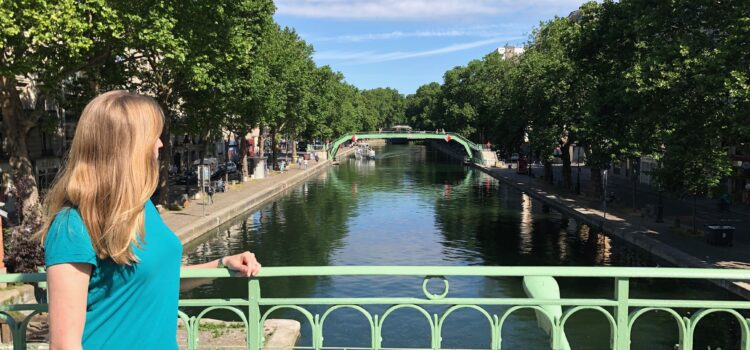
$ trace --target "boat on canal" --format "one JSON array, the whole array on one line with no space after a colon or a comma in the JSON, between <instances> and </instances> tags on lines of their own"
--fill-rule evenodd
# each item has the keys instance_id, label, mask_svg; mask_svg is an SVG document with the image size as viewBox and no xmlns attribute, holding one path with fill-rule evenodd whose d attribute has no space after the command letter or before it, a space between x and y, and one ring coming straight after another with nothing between
<instances>
[{"instance_id":1,"label":"boat on canal","mask_svg":"<svg viewBox=\"0 0 750 350\"><path fill-rule=\"evenodd\" d=\"M357 144L357 148L355 151L355 158L358 159L375 159L375 152L368 143L359 143Z\"/></svg>"}]
</instances>

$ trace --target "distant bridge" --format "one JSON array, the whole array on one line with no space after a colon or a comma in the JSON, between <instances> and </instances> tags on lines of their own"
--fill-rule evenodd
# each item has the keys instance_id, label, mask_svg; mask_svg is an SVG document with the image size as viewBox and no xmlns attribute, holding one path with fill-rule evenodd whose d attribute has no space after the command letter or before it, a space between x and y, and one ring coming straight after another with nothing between
<instances>
[{"instance_id":1,"label":"distant bridge","mask_svg":"<svg viewBox=\"0 0 750 350\"><path fill-rule=\"evenodd\" d=\"M419 131L401 132L394 132L384 131L380 132L375 131L371 132L351 133L346 134L335 140L328 150L328 155L329 159L334 159L340 146L344 143L350 140L381 139L395 139L418 140L443 140L446 142L456 142L462 145L469 159L482 158L482 146L472 142L464 137L456 133L450 132Z\"/></svg>"}]
</instances>

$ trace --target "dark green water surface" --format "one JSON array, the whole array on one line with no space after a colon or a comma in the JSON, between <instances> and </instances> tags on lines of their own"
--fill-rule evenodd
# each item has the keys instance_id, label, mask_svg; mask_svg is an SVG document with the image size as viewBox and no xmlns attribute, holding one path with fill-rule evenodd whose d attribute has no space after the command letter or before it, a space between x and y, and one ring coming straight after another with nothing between
<instances>
[{"instance_id":1,"label":"dark green water surface","mask_svg":"<svg viewBox=\"0 0 750 350\"><path fill-rule=\"evenodd\" d=\"M604 236L554 211L545 212L540 203L480 172L466 167L420 145L389 145L375 148L378 159L368 161L348 160L326 171L258 210L236 219L185 249L186 263L198 263L246 250L253 251L264 266L417 265L476 266L657 266L665 264L624 243ZM421 278L393 277L309 277L261 279L262 297L422 297ZM684 281L638 280L632 282L631 296L637 298L707 299L732 299L736 298L710 284ZM490 343L488 321L476 311L462 310L451 315L444 328L443 348L488 348ZM429 324L416 310L400 310L389 316L383 330L384 346L429 348ZM339 310L330 315L324 330L325 347L368 347L370 343L369 324L354 310ZM675 349L678 335L675 323L664 313L650 313L640 318L634 329L632 349ZM525 297L520 278L450 278L450 297ZM604 317L592 311L582 311L569 321L566 332L573 349L609 349L609 327ZM532 310L514 314L504 325L502 349L549 349L549 340L538 327ZM696 349L738 349L739 332L737 324L722 316L709 316L700 323ZM559 279L562 297L612 298L614 281L606 279L568 279ZM182 294L182 298L246 297L247 281L240 279L219 279ZM303 323L299 345L310 346L309 324ZM279 311L273 317L303 319L300 315L290 311ZM499 316L507 307L485 306L486 310ZM208 317L231 319L229 313L215 313ZM427 312L440 314L444 307L427 307ZM383 315L384 307L368 307L369 311ZM324 313L324 307L308 307L314 313ZM677 310L688 317L693 310ZM201 310L187 309L188 313L196 314ZM442 289L435 281L433 288Z\"/></svg>"}]
</instances>

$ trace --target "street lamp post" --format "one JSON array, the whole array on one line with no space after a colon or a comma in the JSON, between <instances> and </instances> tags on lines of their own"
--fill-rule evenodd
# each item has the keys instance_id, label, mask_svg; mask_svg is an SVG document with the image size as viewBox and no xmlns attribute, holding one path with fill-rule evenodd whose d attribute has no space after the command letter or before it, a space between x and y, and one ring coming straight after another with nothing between
<instances>
[{"instance_id":1,"label":"street lamp post","mask_svg":"<svg viewBox=\"0 0 750 350\"><path fill-rule=\"evenodd\" d=\"M658 199L656 213L656 217L655 222L659 223L663 223L664 222L663 217L663 190L661 182L659 180L658 185ZM659 169L661 169L662 165L662 160L660 157L659 162Z\"/></svg>"},{"instance_id":2,"label":"street lamp post","mask_svg":"<svg viewBox=\"0 0 750 350\"><path fill-rule=\"evenodd\" d=\"M580 148L576 143L575 148L576 146L576 152L577 160L576 158L577 164L577 179L576 183L575 192L579 196L581 192L581 185L580 180L581 170L580 163L581 159Z\"/></svg>"},{"instance_id":3,"label":"street lamp post","mask_svg":"<svg viewBox=\"0 0 750 350\"><path fill-rule=\"evenodd\" d=\"M529 177L533 177L532 168L533 156L533 152L532 145L530 139L530 133L532 130L531 126L527 126L526 131L528 141L529 145L529 152L527 166L528 166L527 173Z\"/></svg>"},{"instance_id":4,"label":"street lamp post","mask_svg":"<svg viewBox=\"0 0 750 350\"><path fill-rule=\"evenodd\" d=\"M603 203L603 216L606 221L607 211L607 180L608 168L602 172L603 178L603 198L604 196Z\"/></svg>"},{"instance_id":5,"label":"street lamp post","mask_svg":"<svg viewBox=\"0 0 750 350\"><path fill-rule=\"evenodd\" d=\"M656 211L656 217L655 222L660 223L664 222L663 217L663 189L661 181L658 181L658 199ZM661 149L660 157L658 163L659 170L661 170L663 163L663 159L665 155L665 148L662 144Z\"/></svg>"},{"instance_id":6,"label":"street lamp post","mask_svg":"<svg viewBox=\"0 0 750 350\"><path fill-rule=\"evenodd\" d=\"M529 152L528 171L528 175L531 177L533 177L532 168L533 157L533 153L532 149L531 142L529 142Z\"/></svg>"}]
</instances>

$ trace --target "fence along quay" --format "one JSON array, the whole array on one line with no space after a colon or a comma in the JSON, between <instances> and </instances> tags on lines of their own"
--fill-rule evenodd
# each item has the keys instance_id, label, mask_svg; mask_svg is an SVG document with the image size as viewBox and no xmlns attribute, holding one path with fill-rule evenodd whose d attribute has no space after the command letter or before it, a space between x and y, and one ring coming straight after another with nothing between
<instances>
[{"instance_id":1,"label":"fence along quay","mask_svg":"<svg viewBox=\"0 0 750 350\"><path fill-rule=\"evenodd\" d=\"M206 307L197 316L190 316L179 310L177 317L183 321L187 331L187 349L198 349L197 337L201 319L218 310L226 310L234 314L245 325L247 349L263 349L263 322L275 311L284 309L297 311L306 321L312 336L312 343L297 347L304 349L324 349L323 328L330 314L341 309L357 310L370 326L371 349L382 349L382 330L390 314L399 309L412 309L422 314L429 325L430 349L441 349L443 329L446 321L455 310L472 309L480 319L486 319L490 328L490 349L503 349L502 330L511 315L521 310L533 310L539 317L545 317L550 329L549 349L563 350L566 344L564 330L569 319L579 311L590 310L603 314L610 327L610 348L617 350L630 349L631 332L635 323L645 314L658 311L670 314L679 333L679 350L692 350L695 330L706 316L718 313L728 314L737 321L741 332L739 342L741 350L750 350L750 320L745 316L750 308L750 301L653 299L630 298L631 280L642 279L706 280L714 279L735 281L750 280L750 271L742 269L643 268L637 267L569 267L419 266L330 266L326 267L266 267L257 278L247 280L247 296L243 298L203 299L180 299L179 307ZM603 278L613 281L614 296L602 298L472 298L450 297L450 278L464 276L503 277ZM402 276L423 278L422 289L423 297L262 298L263 279L278 277L300 277L304 276L371 276L384 279ZM31 317L47 310L47 304L12 304L0 306L0 315L11 327L14 349L26 349L26 327ZM234 278L227 269L182 270L181 279L212 278ZM0 283L45 283L45 273L0 275ZM431 280L438 280L444 289L436 293L430 291L427 284ZM491 314L483 306L508 306L502 314ZM440 314L431 314L424 308L430 304L446 307ZM366 307L376 305L388 307L381 314L371 313ZM20 311L31 312L26 318L16 321L10 313ZM327 306L323 314L314 314L307 309L311 306ZM555 314L546 306L560 306L563 313ZM692 316L686 317L675 309L693 311Z\"/></svg>"}]
</instances>

